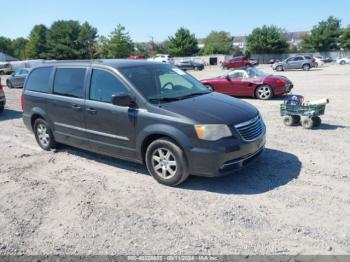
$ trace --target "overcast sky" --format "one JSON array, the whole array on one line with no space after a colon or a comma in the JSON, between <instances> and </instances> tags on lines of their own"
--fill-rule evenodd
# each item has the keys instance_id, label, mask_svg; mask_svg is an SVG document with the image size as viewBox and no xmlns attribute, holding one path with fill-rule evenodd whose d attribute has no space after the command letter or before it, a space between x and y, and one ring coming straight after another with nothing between
<instances>
[{"instance_id":1,"label":"overcast sky","mask_svg":"<svg viewBox=\"0 0 350 262\"><path fill-rule=\"evenodd\" d=\"M168 36L173 34L181 26L188 28L199 38L205 37L212 30L222 30L230 32L233 36L249 34L253 28L266 24L274 24L289 31L304 31L309 30L319 21L331 15L341 19L344 27L350 24L350 0L294 0L290 1L282 0L250 0L246 1L226 0L102 0L18 0L16 1L1 1L1 28L0 35L12 38L22 36L27 37L32 27L40 23L50 26L53 21L60 19L73 19L82 22L87 21L97 28L100 35L108 35L119 23L125 26L134 41L149 41L153 36L156 41L166 40Z\"/></svg>"}]
</instances>

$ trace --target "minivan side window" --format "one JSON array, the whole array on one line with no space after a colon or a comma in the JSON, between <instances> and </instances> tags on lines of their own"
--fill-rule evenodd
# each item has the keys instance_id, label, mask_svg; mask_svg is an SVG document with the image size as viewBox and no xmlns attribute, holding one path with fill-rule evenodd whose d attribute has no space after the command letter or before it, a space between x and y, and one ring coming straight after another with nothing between
<instances>
[{"instance_id":1,"label":"minivan side window","mask_svg":"<svg viewBox=\"0 0 350 262\"><path fill-rule=\"evenodd\" d=\"M90 100L91 100L110 103L112 98L113 93L114 94L121 93L129 93L128 89L125 86L120 80L110 73L105 71L101 70L94 69L92 73L91 79L90 94Z\"/></svg>"},{"instance_id":2,"label":"minivan side window","mask_svg":"<svg viewBox=\"0 0 350 262\"><path fill-rule=\"evenodd\" d=\"M56 70L54 82L54 93L60 95L78 98L83 98L84 96L84 82L86 70L85 68L57 68Z\"/></svg>"},{"instance_id":3,"label":"minivan side window","mask_svg":"<svg viewBox=\"0 0 350 262\"><path fill-rule=\"evenodd\" d=\"M34 69L27 80L25 89L27 90L45 93L47 93L49 88L49 84L50 76L52 69L52 67L41 67Z\"/></svg>"}]
</instances>

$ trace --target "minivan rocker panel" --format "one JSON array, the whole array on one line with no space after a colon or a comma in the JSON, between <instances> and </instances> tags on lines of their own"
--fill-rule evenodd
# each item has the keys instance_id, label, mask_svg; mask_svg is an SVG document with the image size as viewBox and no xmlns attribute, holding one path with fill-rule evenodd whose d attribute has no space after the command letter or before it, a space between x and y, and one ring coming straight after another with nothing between
<instances>
[{"instance_id":1,"label":"minivan rocker panel","mask_svg":"<svg viewBox=\"0 0 350 262\"><path fill-rule=\"evenodd\" d=\"M144 61L104 60L100 61L64 63L59 62L33 69L26 80L22 97L23 119L26 126L33 132L38 143L46 151L56 146L56 142L135 162L144 163L153 177L160 183L171 186L182 183L190 174L210 177L230 174L259 156L263 151L265 144L265 125L257 109L248 103L229 96L210 91L193 77L171 65ZM69 68L75 68L70 73Z\"/></svg>"}]
</instances>

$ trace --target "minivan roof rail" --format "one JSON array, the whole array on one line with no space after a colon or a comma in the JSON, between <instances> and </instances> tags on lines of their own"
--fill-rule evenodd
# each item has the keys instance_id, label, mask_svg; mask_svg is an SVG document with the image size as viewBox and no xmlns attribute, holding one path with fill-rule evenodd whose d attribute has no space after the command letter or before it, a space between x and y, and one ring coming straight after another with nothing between
<instances>
[{"instance_id":1,"label":"minivan roof rail","mask_svg":"<svg viewBox=\"0 0 350 262\"><path fill-rule=\"evenodd\" d=\"M101 63L104 61L101 59L85 59L87 60L82 59L80 60L44 60L43 63Z\"/></svg>"}]
</instances>

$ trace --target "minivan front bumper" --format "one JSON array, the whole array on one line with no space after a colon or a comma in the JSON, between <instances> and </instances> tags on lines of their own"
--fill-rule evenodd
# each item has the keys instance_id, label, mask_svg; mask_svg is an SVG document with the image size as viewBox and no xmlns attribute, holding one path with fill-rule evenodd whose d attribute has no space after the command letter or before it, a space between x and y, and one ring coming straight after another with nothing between
<instances>
[{"instance_id":1,"label":"minivan front bumper","mask_svg":"<svg viewBox=\"0 0 350 262\"><path fill-rule=\"evenodd\" d=\"M189 161L190 174L200 176L213 177L226 175L230 174L236 170L241 168L260 156L264 149L266 141L265 132L260 138L252 142L245 142L239 139L235 138L222 139L222 140L215 142L211 142L208 148L194 147L187 152Z\"/></svg>"}]
</instances>

